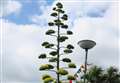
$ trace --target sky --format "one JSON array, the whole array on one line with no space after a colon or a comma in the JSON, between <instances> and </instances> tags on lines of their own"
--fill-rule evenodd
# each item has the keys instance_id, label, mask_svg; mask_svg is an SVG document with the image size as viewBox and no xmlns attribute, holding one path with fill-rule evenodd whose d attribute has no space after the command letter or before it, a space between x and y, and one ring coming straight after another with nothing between
<instances>
[{"instance_id":1,"label":"sky","mask_svg":"<svg viewBox=\"0 0 120 83\"><path fill-rule=\"evenodd\" d=\"M100 66L104 68L108 68L110 66L114 66L118 68L120 68L120 63L119 58L120 60L119 49L119 43L120 39L119 35L118 18L118 8L119 8L117 0L1 0L0 3L0 36L0 45L1 55L0 59L1 65L0 79L2 83L31 83L29 82L36 83L42 83L41 78L41 77L44 72L41 72L38 70L41 64L45 63L48 61L39 60L38 57L40 53L49 52L49 50L44 49L41 45L43 41L46 41L55 42L54 38L49 37L44 34L46 30L50 29L49 28L47 24L51 19L50 14L52 11L52 7L54 7L57 2L60 1L63 5L65 10L68 15L69 19L67 23L69 24L69 29L73 31L74 34L63 44L72 43L75 47L74 52L69 56L73 61L73 62L77 64L77 69L74 70L73 73L76 72L80 65L84 63L84 54L85 54L84 50L80 48L77 44L78 41L86 39L94 40L96 42L96 46L92 49L89 51L88 62L89 63ZM63 64L60 65L64 66Z\"/></svg>"}]
</instances>

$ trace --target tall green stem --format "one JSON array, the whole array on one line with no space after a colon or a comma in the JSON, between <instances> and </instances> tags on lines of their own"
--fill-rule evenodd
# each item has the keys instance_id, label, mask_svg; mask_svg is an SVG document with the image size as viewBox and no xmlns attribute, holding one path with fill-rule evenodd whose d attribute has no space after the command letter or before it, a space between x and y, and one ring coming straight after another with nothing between
<instances>
[{"instance_id":1,"label":"tall green stem","mask_svg":"<svg viewBox=\"0 0 120 83\"><path fill-rule=\"evenodd\" d=\"M60 44L59 40L60 36L60 25L58 23L58 32L57 36L58 34L57 43L57 54L58 52L57 59L57 70L59 70L59 63L60 53L59 52L60 48ZM57 83L59 83L60 79L59 77L59 73L57 73ZM58 13L58 21L60 19L59 12Z\"/></svg>"}]
</instances>

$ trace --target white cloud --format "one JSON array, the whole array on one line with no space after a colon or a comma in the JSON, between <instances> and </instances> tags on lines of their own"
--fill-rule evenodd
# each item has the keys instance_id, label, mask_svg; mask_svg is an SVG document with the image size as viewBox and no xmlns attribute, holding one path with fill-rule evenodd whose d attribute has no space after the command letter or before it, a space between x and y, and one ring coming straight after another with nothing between
<instances>
[{"instance_id":1,"label":"white cloud","mask_svg":"<svg viewBox=\"0 0 120 83\"><path fill-rule=\"evenodd\" d=\"M71 1L60 0L63 4L65 9L67 10L68 14L70 14L73 18L73 12L77 12L74 14L74 17L77 17L75 19L79 17L80 16L88 16L92 17L88 14L96 14L98 18L100 15L101 17L101 13L105 13L104 12L108 7L111 3L112 2L101 2L103 1L99 2L97 0L91 1L86 1L88 0L83 1L77 0L69 0Z\"/></svg>"},{"instance_id":2,"label":"white cloud","mask_svg":"<svg viewBox=\"0 0 120 83\"><path fill-rule=\"evenodd\" d=\"M2 26L2 32L3 38L2 36L3 46L3 52L2 56L3 64L2 68L3 70L2 74L3 76L3 82L7 81L8 82L27 82L31 82L35 83L39 82L42 74L40 74L39 70L39 66L42 64L40 60L38 60L38 58L39 54L45 52L45 48L44 50L41 46L41 43L45 40L49 40L49 38L45 38L45 34L42 32L44 32L49 28L45 27L42 27L37 25L31 24L33 25L17 25L14 23L10 22L6 20L2 20L1 18ZM51 42L53 41L52 39ZM42 61L45 62L47 61Z\"/></svg>"},{"instance_id":3,"label":"white cloud","mask_svg":"<svg viewBox=\"0 0 120 83\"><path fill-rule=\"evenodd\" d=\"M47 25L48 19L50 19L50 13L52 8L51 6L48 6L48 5L42 5L42 6L40 6L40 9L42 7L41 11L42 10L42 14L41 15L33 15L32 17L30 17L30 19L33 23L40 25L40 26L46 26ZM43 6L43 7L42 6Z\"/></svg>"},{"instance_id":4,"label":"white cloud","mask_svg":"<svg viewBox=\"0 0 120 83\"><path fill-rule=\"evenodd\" d=\"M12 13L17 13L15 14L19 13L20 10L22 6L18 1L12 0L2 0L0 3L1 6L0 11L0 17L5 16L6 16Z\"/></svg>"},{"instance_id":5,"label":"white cloud","mask_svg":"<svg viewBox=\"0 0 120 83\"><path fill-rule=\"evenodd\" d=\"M112 27L107 24L108 23L103 21L105 20L100 18L94 19L84 18L82 19L76 20L76 24L74 28L72 29L74 33L75 33L73 37L76 40L71 40L71 42L74 42L76 47L77 47L75 51L75 55L76 53L77 55L81 54L80 58L83 58L84 53L81 53L82 50L80 48L76 45L79 40L88 39L90 39L96 41L97 44L95 48L92 49L95 51L90 52L90 59L89 61L97 65L100 65L108 67L108 66L113 65L119 66L118 59L119 55L118 54L118 48L119 50L118 43L118 32L116 28L117 27ZM78 58L74 58L77 59L78 61ZM107 58L108 56L109 58L109 59ZM98 59L99 57L99 61ZM114 58L114 62L113 60Z\"/></svg>"},{"instance_id":6,"label":"white cloud","mask_svg":"<svg viewBox=\"0 0 120 83\"><path fill-rule=\"evenodd\" d=\"M46 14L48 13L44 14L40 16L36 15L32 16L33 17L29 19L33 21L32 22L41 26L46 26L47 25L47 21L46 17L49 16Z\"/></svg>"},{"instance_id":7,"label":"white cloud","mask_svg":"<svg viewBox=\"0 0 120 83\"><path fill-rule=\"evenodd\" d=\"M84 17L78 18L74 21L74 25L75 25L72 29L74 33L73 38L76 40L70 40L72 44L73 42L77 48L76 47L75 54L74 54L75 56L76 54L79 58L77 58L75 58L75 61L79 61L79 59L80 57L81 58L81 62L79 63L83 62L84 58L82 55L83 55L84 55L84 52L78 47L77 43L79 40L86 39L91 39L97 42L97 44L95 48L92 50L94 51L90 50L94 53L90 53L89 62L93 63L97 65L101 65L102 66L107 67L111 65L118 66L120 66L119 63L119 53L118 55L119 50L117 49L119 49L118 44L119 40L118 29L118 5L117 3L113 3L107 10L107 12L106 12L104 17L100 18L102 17L96 18ZM80 56L77 55L80 55L82 56ZM99 57L99 61L98 59Z\"/></svg>"},{"instance_id":8,"label":"white cloud","mask_svg":"<svg viewBox=\"0 0 120 83\"><path fill-rule=\"evenodd\" d=\"M47 1L45 0L39 0L38 3L40 5L39 9L40 7L40 11L44 11L46 9L47 5Z\"/></svg>"},{"instance_id":9,"label":"white cloud","mask_svg":"<svg viewBox=\"0 0 120 83\"><path fill-rule=\"evenodd\" d=\"M73 24L74 20L75 20L80 17L96 17L94 18L99 17L104 17L105 14L110 5L113 5L114 2L110 1L109 2L107 1L97 1L99 0L90 1L84 0L86 1L75 0L71 0L67 1L63 0L60 0L60 3L61 1L64 6L64 10L65 9L67 14L69 15L69 19L68 23L70 27L73 27ZM48 13L51 13L52 9L53 5L54 7L55 5L59 0L57 1L55 1L52 5L52 6L46 6L46 2L42 3L44 4L39 6L42 7L40 6L44 6L43 9L44 10L41 15L34 15L31 17L30 18L32 22L40 25L45 25L47 21L47 19L51 19L50 18ZM41 3L43 2L41 1L40 1ZM76 13L73 13L74 12Z\"/></svg>"},{"instance_id":10,"label":"white cloud","mask_svg":"<svg viewBox=\"0 0 120 83\"><path fill-rule=\"evenodd\" d=\"M41 42L43 38L42 37L41 31L43 31L43 29L38 26L34 25L20 25L20 26L13 23L8 22L3 20L2 26L3 28L3 40L2 38L3 44L3 80L9 81L21 81L19 82L26 81L39 81L39 77L38 66L37 58L39 54L40 50L40 40Z\"/></svg>"}]
</instances>

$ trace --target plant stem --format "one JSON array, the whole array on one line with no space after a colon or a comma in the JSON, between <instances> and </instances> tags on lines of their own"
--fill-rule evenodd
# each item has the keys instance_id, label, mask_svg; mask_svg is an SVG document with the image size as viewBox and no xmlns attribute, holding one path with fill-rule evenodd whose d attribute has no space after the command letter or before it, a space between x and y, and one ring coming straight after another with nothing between
<instances>
[{"instance_id":1,"label":"plant stem","mask_svg":"<svg viewBox=\"0 0 120 83\"><path fill-rule=\"evenodd\" d=\"M60 41L59 43L60 33L60 25L58 23L58 32L57 36L58 34L57 43L57 54L58 52L57 61L57 70L59 70L59 62L60 54L59 56L60 52L59 54L60 48L59 49L60 45ZM59 73L57 73L57 83L59 83L60 80ZM58 21L60 19L59 12L58 13Z\"/></svg>"}]
</instances>

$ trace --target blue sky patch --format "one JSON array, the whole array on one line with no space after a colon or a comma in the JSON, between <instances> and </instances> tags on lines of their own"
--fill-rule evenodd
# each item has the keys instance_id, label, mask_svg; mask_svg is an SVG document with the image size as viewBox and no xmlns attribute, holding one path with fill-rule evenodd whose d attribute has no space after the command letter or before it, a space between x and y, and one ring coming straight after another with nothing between
<instances>
[{"instance_id":1,"label":"blue sky patch","mask_svg":"<svg viewBox=\"0 0 120 83\"><path fill-rule=\"evenodd\" d=\"M42 1L38 0L18 0L22 5L22 7L19 13L18 14L12 13L2 18L8 19L8 20L17 24L32 24L32 21L29 19L34 15L41 15L43 11L40 10L40 6L45 6L43 5L47 6L45 5L51 5L52 4L54 0L46 0L46 4L44 4L40 3L44 1L40 0Z\"/></svg>"}]
</instances>

